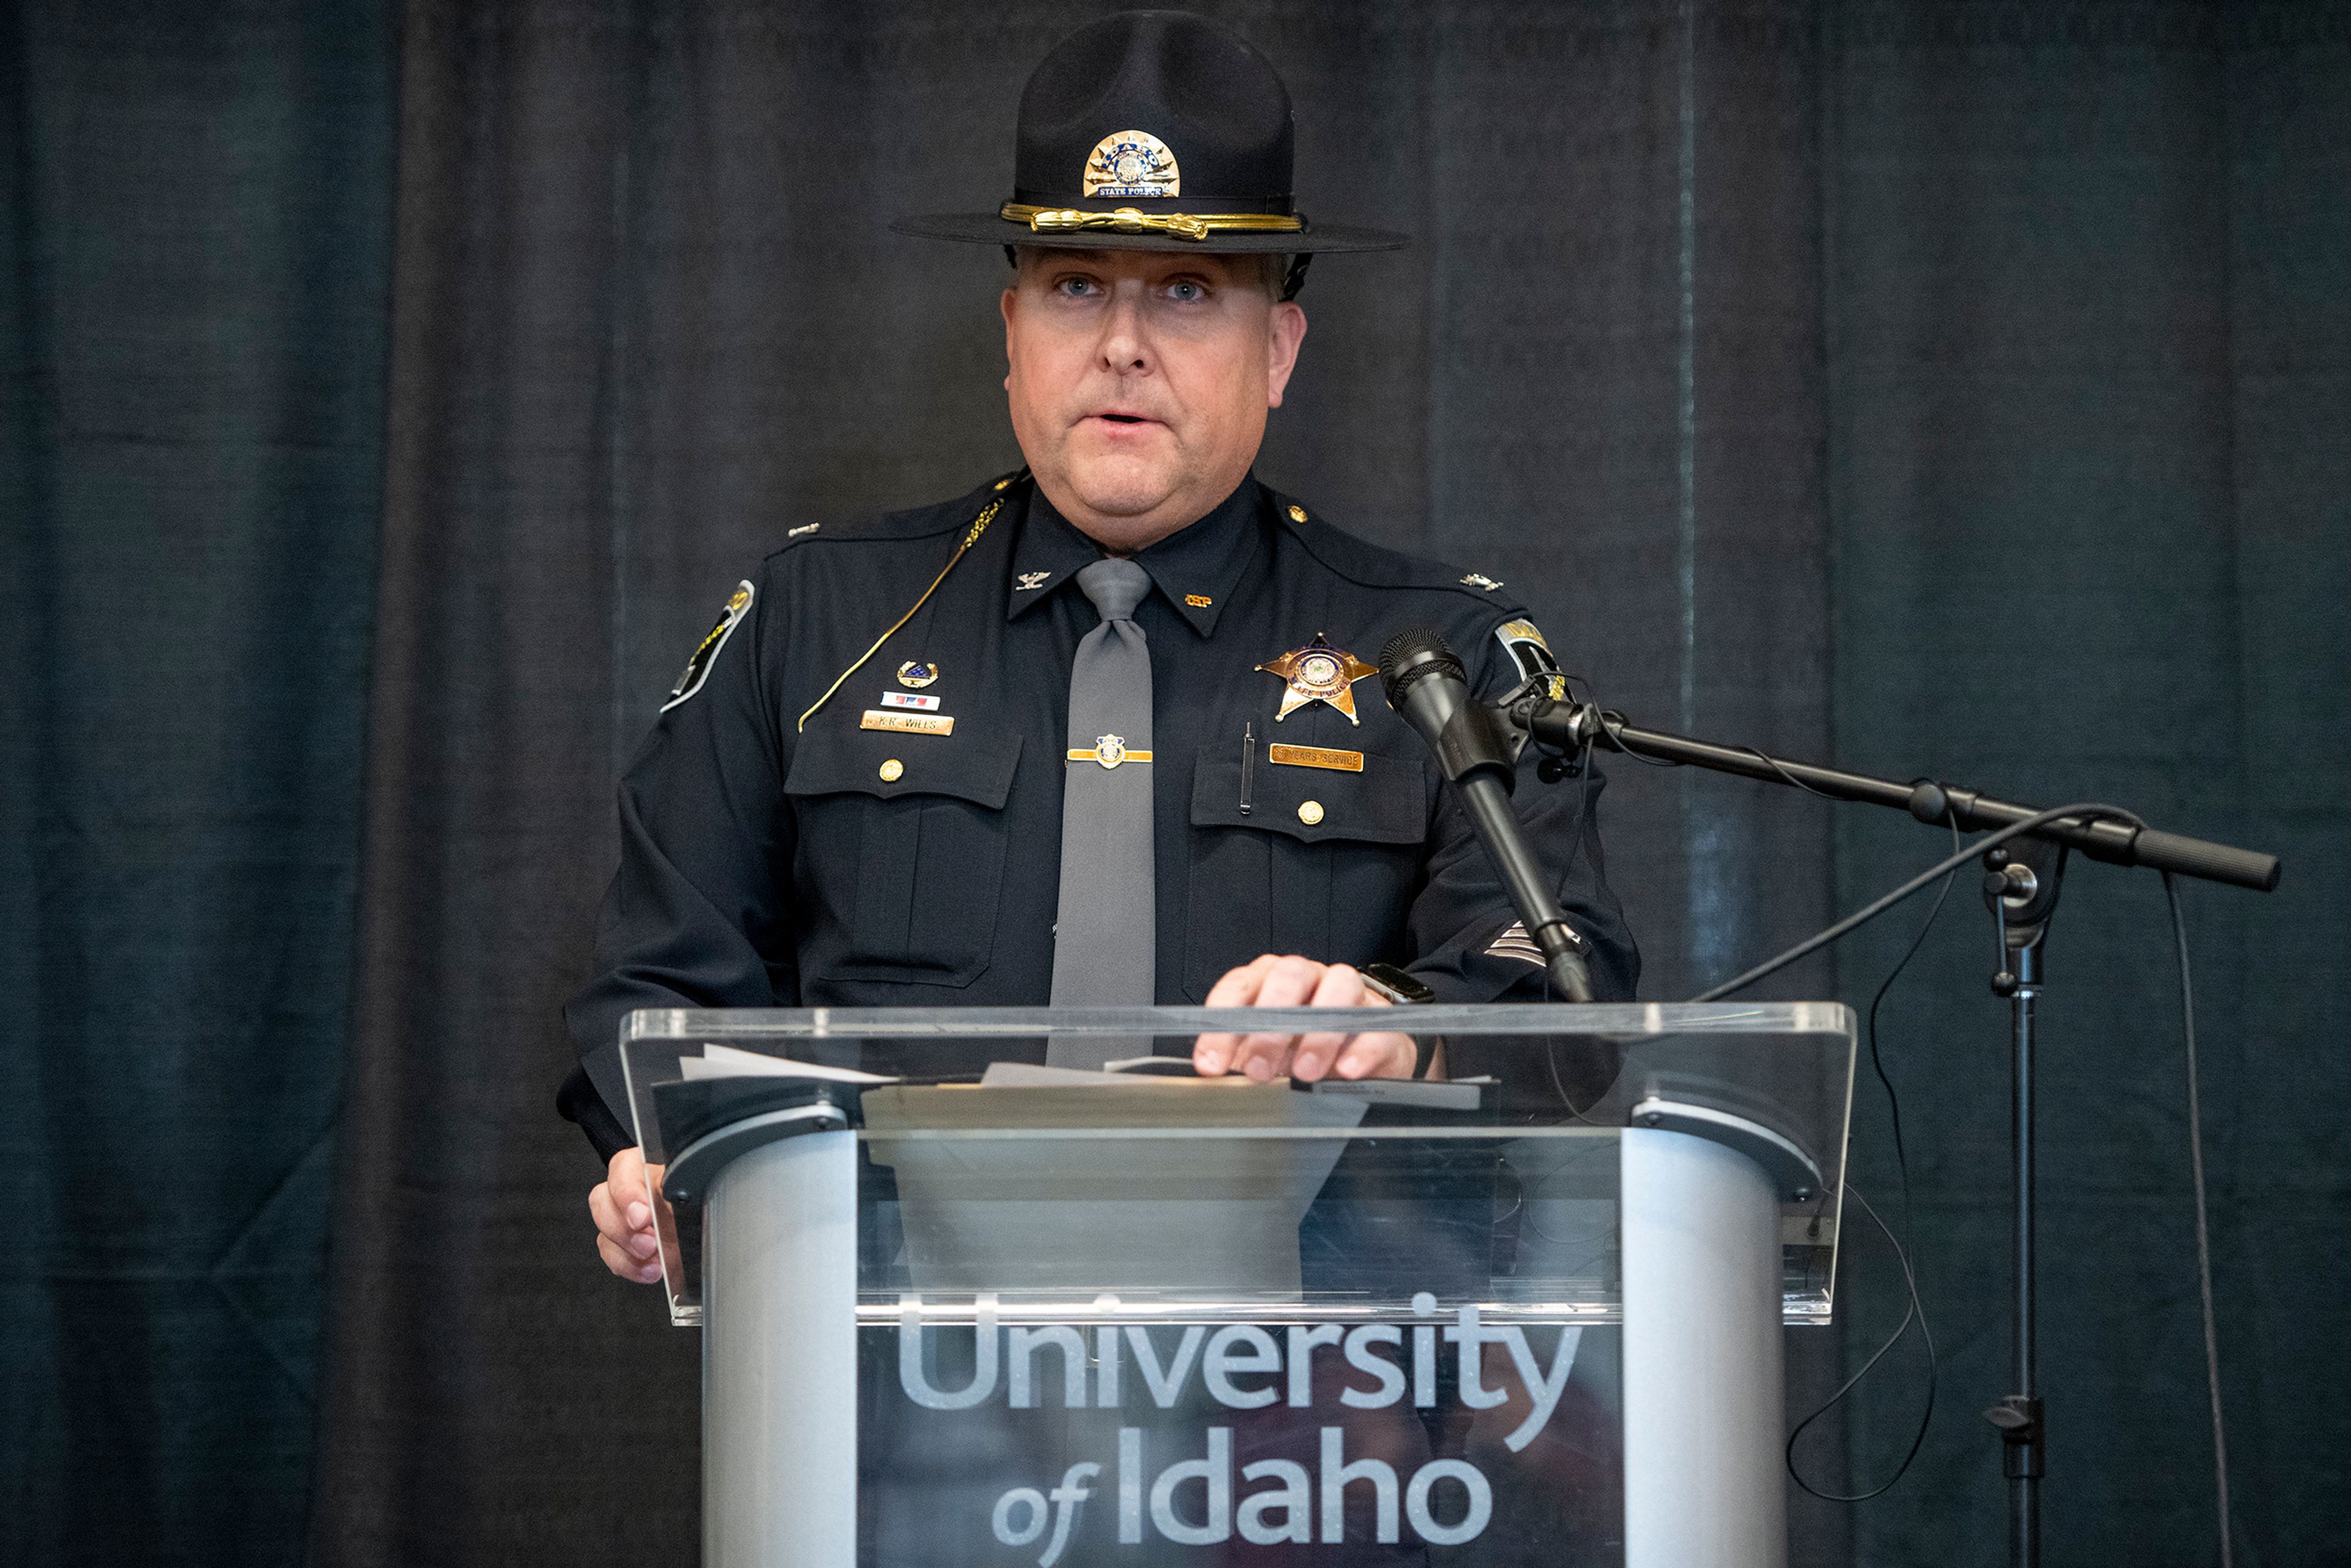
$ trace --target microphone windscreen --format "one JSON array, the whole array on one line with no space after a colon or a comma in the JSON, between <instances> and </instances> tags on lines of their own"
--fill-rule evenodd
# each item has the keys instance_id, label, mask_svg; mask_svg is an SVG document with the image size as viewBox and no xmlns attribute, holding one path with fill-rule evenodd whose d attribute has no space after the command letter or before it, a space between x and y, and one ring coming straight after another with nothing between
<instances>
[{"instance_id":1,"label":"microphone windscreen","mask_svg":"<svg viewBox=\"0 0 2351 1568\"><path fill-rule=\"evenodd\" d=\"M1444 672L1458 679L1465 678L1462 664L1437 630L1417 626L1396 633L1383 648L1378 662L1384 689L1391 706L1400 708L1405 692L1422 675Z\"/></svg>"}]
</instances>

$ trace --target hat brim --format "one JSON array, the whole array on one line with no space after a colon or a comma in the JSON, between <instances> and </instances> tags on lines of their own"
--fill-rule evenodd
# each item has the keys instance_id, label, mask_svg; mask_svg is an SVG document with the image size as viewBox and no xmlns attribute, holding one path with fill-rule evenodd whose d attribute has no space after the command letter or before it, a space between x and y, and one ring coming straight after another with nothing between
<instances>
[{"instance_id":1,"label":"hat brim","mask_svg":"<svg viewBox=\"0 0 2351 1568\"><path fill-rule=\"evenodd\" d=\"M989 214L927 214L900 218L889 225L894 232L914 236L987 245L1090 250L1147 250L1195 254L1312 254L1385 251L1409 245L1409 236L1384 231L1320 224L1294 232L1217 232L1196 241L1159 234L1126 234L1107 230L1081 230L1052 234L1035 233L1025 224Z\"/></svg>"}]
</instances>

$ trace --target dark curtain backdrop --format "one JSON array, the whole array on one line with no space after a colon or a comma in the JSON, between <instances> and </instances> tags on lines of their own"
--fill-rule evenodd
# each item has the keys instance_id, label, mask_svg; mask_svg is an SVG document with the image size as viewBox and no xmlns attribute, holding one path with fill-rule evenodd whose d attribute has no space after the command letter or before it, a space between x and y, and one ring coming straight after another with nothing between
<instances>
[{"instance_id":1,"label":"dark curtain backdrop","mask_svg":"<svg viewBox=\"0 0 2351 1568\"><path fill-rule=\"evenodd\" d=\"M724 591L795 521L937 498L1008 465L994 253L891 236L892 214L989 204L1002 193L1019 82L1092 5L457 4L98 7L23 3L7 13L5 601L0 964L32 1027L5 1061L38 1254L5 1288L9 1489L24 1561L291 1561L353 1564L694 1560L697 1343L596 1265L581 1202L596 1162L549 1104L569 1052L558 1023L613 854L612 781ZM1628 3L1211 6L1273 56L1299 99L1301 206L1414 232L1412 251L1318 264L1305 359L1260 470L1364 534L1510 580L1607 699L1647 722L2053 800L2095 794L2290 858L2276 899L2191 889L2241 1562L2320 1563L2351 1555L2345 1377L2346 1073L2324 1023L2343 944L2351 466L2351 26L2325 5ZM2075 869L2051 954L2043 1372L2058 1413L2048 1528L2059 1559L2191 1563L2212 1559L2177 1024L2158 888L2099 866ZM2005 1390L2005 1067L1987 916L1964 885L1886 1013L1888 1066L1905 1092L1920 1280L1948 1357L1942 1402L1916 1473L1865 1509L1797 1508L1799 1562L2000 1560L1999 1446L1974 1414ZM1618 763L1608 804L1611 862L1663 999L1719 978L1924 862L1934 836L1777 790ZM1907 1445L1923 1369L1906 1349L1806 1456L1823 1483L1878 1480ZM1841 1333L1792 1335L1800 1394L1858 1361L1900 1311L1891 1256L1855 1227ZM1865 1003L1923 908L1778 986ZM1855 1176L1899 1219L1884 1104L1863 1095Z\"/></svg>"},{"instance_id":2,"label":"dark curtain backdrop","mask_svg":"<svg viewBox=\"0 0 2351 1568\"><path fill-rule=\"evenodd\" d=\"M2345 1232L2351 1066L2327 1018L2346 982L2351 899L2351 11L2342 6L2126 5L1852 6L1834 14L1824 106L1835 727L1839 752L1856 767L2001 781L2025 800L2115 800L2186 831L2271 848L2289 868L2275 897L2185 887L2199 989L2207 1148L2241 1563L2351 1562L2351 1409L2323 1391L2351 1384ZM2054 1412L2047 1521L2053 1560L2183 1563L2215 1560L2177 996L2160 887L2149 875L2075 865L2050 942L2043 1071L2043 1373ZM2004 1006L1986 992L1991 923L1971 897L1886 1008L1890 1068L1907 1096L1920 1276L1949 1356L1944 1405L1902 1503L1858 1514L1855 1560L1884 1562L1995 1561L2002 1504L1981 1409L2007 1390ZM1856 904L1921 857L1917 831L1849 814L1838 821L1839 903ZM1864 1400L1853 1434L1856 1465L1881 1475L1915 1418L1905 1374ZM1895 1187L1885 1116L1866 1093L1856 1119L1857 1180L1882 1196ZM1890 965L1911 927L1896 921L1846 955L1847 994ZM1892 1301L1864 1287L1861 1341Z\"/></svg>"},{"instance_id":3,"label":"dark curtain backdrop","mask_svg":"<svg viewBox=\"0 0 2351 1568\"><path fill-rule=\"evenodd\" d=\"M26 1563L292 1561L306 1514L336 1118L349 1018L366 691L381 487L396 26L380 6L25 3L0 8L0 1151L16 1235L0 1300L0 1561Z\"/></svg>"}]
</instances>

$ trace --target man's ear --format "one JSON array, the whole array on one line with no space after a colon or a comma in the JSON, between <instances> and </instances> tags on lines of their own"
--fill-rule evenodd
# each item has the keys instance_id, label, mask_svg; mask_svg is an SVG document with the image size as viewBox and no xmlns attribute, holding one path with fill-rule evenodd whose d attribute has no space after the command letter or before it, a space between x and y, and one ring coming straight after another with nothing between
<instances>
[{"instance_id":1,"label":"man's ear","mask_svg":"<svg viewBox=\"0 0 2351 1568\"><path fill-rule=\"evenodd\" d=\"M1013 359L1013 340L1016 326L1019 289L1016 282L1003 290L999 301L1000 310L1005 325L1005 349L1008 369L1006 386L1009 389Z\"/></svg>"},{"instance_id":2,"label":"man's ear","mask_svg":"<svg viewBox=\"0 0 2351 1568\"><path fill-rule=\"evenodd\" d=\"M1302 308L1293 301L1279 301L1271 307L1269 321L1268 350L1269 354L1268 408L1280 408L1307 329L1307 319Z\"/></svg>"}]
</instances>

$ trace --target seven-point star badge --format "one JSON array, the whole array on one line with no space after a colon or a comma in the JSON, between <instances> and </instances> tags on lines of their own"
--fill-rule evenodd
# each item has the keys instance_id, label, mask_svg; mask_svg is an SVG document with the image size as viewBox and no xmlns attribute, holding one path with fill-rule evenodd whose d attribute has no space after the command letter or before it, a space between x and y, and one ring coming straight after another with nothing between
<instances>
[{"instance_id":1,"label":"seven-point star badge","mask_svg":"<svg viewBox=\"0 0 2351 1568\"><path fill-rule=\"evenodd\" d=\"M1377 673L1376 667L1329 644L1320 632L1311 643L1256 667L1283 679L1288 686L1276 716L1278 723L1298 708L1317 701L1324 702L1344 715L1352 724L1359 724L1352 691L1353 682Z\"/></svg>"}]
</instances>

